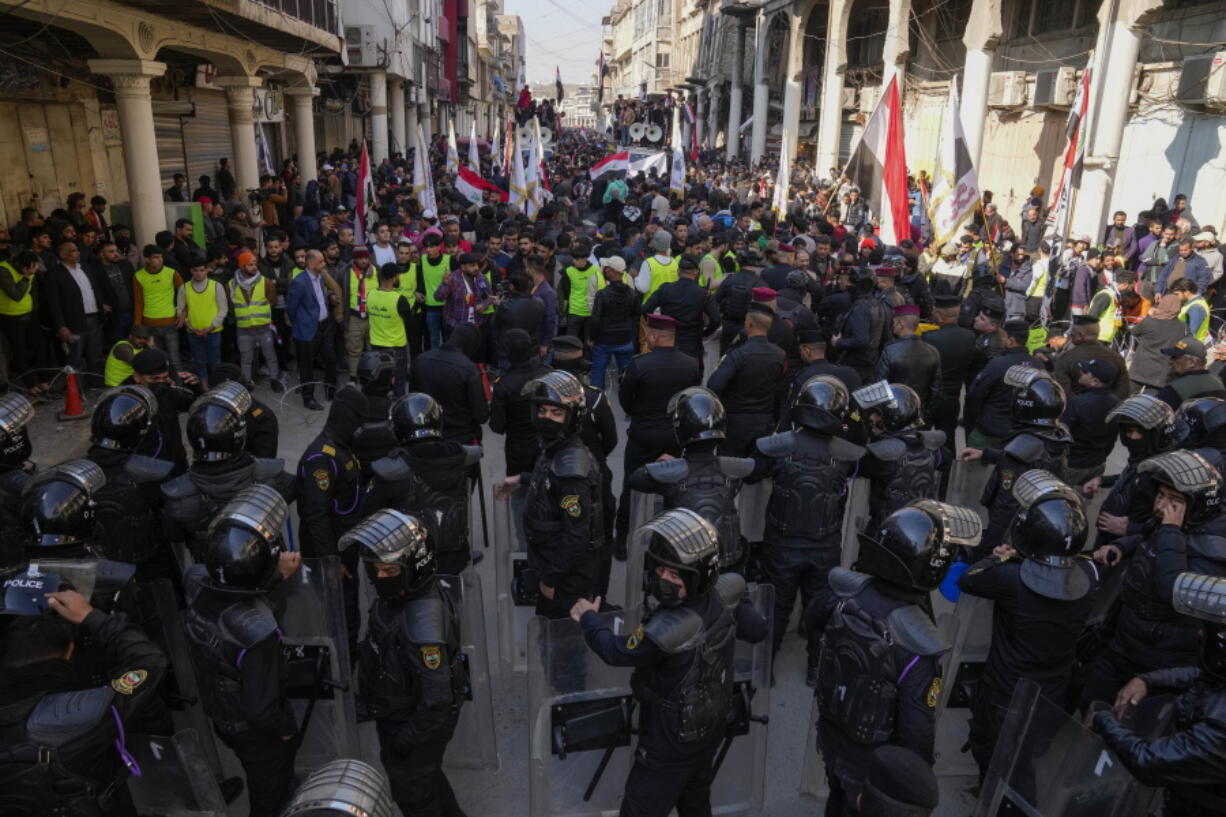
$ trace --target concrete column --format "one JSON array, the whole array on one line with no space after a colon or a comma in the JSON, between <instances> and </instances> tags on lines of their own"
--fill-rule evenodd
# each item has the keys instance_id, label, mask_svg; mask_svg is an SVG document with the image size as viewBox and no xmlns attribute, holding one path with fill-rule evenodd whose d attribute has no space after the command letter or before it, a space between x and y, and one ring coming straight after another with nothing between
<instances>
[{"instance_id":1,"label":"concrete column","mask_svg":"<svg viewBox=\"0 0 1226 817\"><path fill-rule=\"evenodd\" d=\"M291 103L296 152L298 157L298 164L304 180L311 180L317 177L316 143L313 110L313 98L321 93L314 87L290 87L284 91Z\"/></svg>"},{"instance_id":2,"label":"concrete column","mask_svg":"<svg viewBox=\"0 0 1226 817\"><path fill-rule=\"evenodd\" d=\"M704 87L700 87L696 92L695 125L697 129L697 141L701 149L706 148L707 124L707 99L709 95L709 91Z\"/></svg>"},{"instance_id":3,"label":"concrete column","mask_svg":"<svg viewBox=\"0 0 1226 817\"><path fill-rule=\"evenodd\" d=\"M828 31L823 70L823 83L821 91L816 166L819 175L824 177L830 167L839 166L839 148L843 116L842 101L846 63L846 37L851 4L851 0L834 0L829 7Z\"/></svg>"},{"instance_id":4,"label":"concrete column","mask_svg":"<svg viewBox=\"0 0 1226 817\"><path fill-rule=\"evenodd\" d=\"M1128 108L1142 34L1162 5L1161 0L1121 0L1113 20L1111 3L1104 3L1099 12L1099 34L1096 46L1088 115L1087 149L1081 183L1073 216L1073 232L1098 236L1105 224L1126 123L1129 115Z\"/></svg>"},{"instance_id":5,"label":"concrete column","mask_svg":"<svg viewBox=\"0 0 1226 817\"><path fill-rule=\"evenodd\" d=\"M431 110L429 101L425 101L419 104L419 123L425 140L428 144L433 137Z\"/></svg>"},{"instance_id":6,"label":"concrete column","mask_svg":"<svg viewBox=\"0 0 1226 817\"><path fill-rule=\"evenodd\" d=\"M802 23L798 14L793 13L790 28L790 40L787 67L781 140L787 155L791 161L797 158L801 100L801 79L803 75L804 31Z\"/></svg>"},{"instance_id":7,"label":"concrete column","mask_svg":"<svg viewBox=\"0 0 1226 817\"><path fill-rule=\"evenodd\" d=\"M961 118L965 134L968 152L974 167L979 168L983 136L987 113L987 100L995 50L1002 34L1001 0L980 0L973 3L963 40L966 50L960 102Z\"/></svg>"},{"instance_id":8,"label":"concrete column","mask_svg":"<svg viewBox=\"0 0 1226 817\"><path fill-rule=\"evenodd\" d=\"M905 86L905 68L909 53L909 23L911 12L911 0L890 0L888 24L883 51L883 90L894 74L898 77L900 100L903 99Z\"/></svg>"},{"instance_id":9,"label":"concrete column","mask_svg":"<svg viewBox=\"0 0 1226 817\"><path fill-rule=\"evenodd\" d=\"M710 99L710 106L708 126L709 130L708 138L709 148L713 150L717 148L718 140L718 120L722 99L722 86L716 84L709 89Z\"/></svg>"},{"instance_id":10,"label":"concrete column","mask_svg":"<svg viewBox=\"0 0 1226 817\"><path fill-rule=\"evenodd\" d=\"M394 79L390 82L389 93L389 112L392 140L391 151L404 153L406 149L406 141L405 92L405 82L400 79Z\"/></svg>"},{"instance_id":11,"label":"concrete column","mask_svg":"<svg viewBox=\"0 0 1226 817\"><path fill-rule=\"evenodd\" d=\"M215 83L225 89L230 123L235 177L239 188L249 189L258 187L260 172L255 140L253 107L254 101L254 89L262 85L263 80L259 77L239 76L224 76L216 78Z\"/></svg>"},{"instance_id":12,"label":"concrete column","mask_svg":"<svg viewBox=\"0 0 1226 817\"><path fill-rule=\"evenodd\" d=\"M93 73L108 76L112 82L123 142L122 146L131 207L135 240L138 246L153 242L155 234L166 229L166 224L150 89L150 79L165 74L166 63L139 60L90 59L87 64Z\"/></svg>"},{"instance_id":13,"label":"concrete column","mask_svg":"<svg viewBox=\"0 0 1226 817\"><path fill-rule=\"evenodd\" d=\"M372 134L371 161L372 168L381 163L383 159L388 157L388 118L387 95L387 77L385 72L377 71L369 74L369 84L371 107L371 130Z\"/></svg>"},{"instance_id":14,"label":"concrete column","mask_svg":"<svg viewBox=\"0 0 1226 817\"><path fill-rule=\"evenodd\" d=\"M408 149L414 144L416 136L416 132L419 120L418 107L416 103L409 101L405 107L405 126L406 132L404 150L407 158Z\"/></svg>"},{"instance_id":15,"label":"concrete column","mask_svg":"<svg viewBox=\"0 0 1226 817\"><path fill-rule=\"evenodd\" d=\"M740 126L742 119L742 67L744 62L747 27L743 19L737 18L735 48L730 86L729 113L726 141L726 155L729 160L736 158L740 151Z\"/></svg>"},{"instance_id":16,"label":"concrete column","mask_svg":"<svg viewBox=\"0 0 1226 817\"><path fill-rule=\"evenodd\" d=\"M764 15L759 14L756 22L757 26L755 42L754 68L753 119L751 134L751 144L750 157L752 162L757 162L764 156L769 122L769 88L766 82L764 62L765 62L767 25Z\"/></svg>"}]
</instances>

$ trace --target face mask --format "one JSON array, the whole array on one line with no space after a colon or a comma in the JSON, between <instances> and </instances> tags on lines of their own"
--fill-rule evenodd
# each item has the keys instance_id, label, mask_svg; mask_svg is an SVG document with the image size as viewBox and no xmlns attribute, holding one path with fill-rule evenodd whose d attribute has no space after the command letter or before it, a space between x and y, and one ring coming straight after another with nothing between
<instances>
[{"instance_id":1,"label":"face mask","mask_svg":"<svg viewBox=\"0 0 1226 817\"><path fill-rule=\"evenodd\" d=\"M1129 453L1130 460L1140 461L1153 455L1152 446L1147 436L1137 439L1128 438L1121 435L1121 442Z\"/></svg>"},{"instance_id":2,"label":"face mask","mask_svg":"<svg viewBox=\"0 0 1226 817\"><path fill-rule=\"evenodd\" d=\"M367 574L379 598L385 601L392 602L401 600L406 594L403 578L403 574L390 577L379 577L373 564L366 563Z\"/></svg>"},{"instance_id":3,"label":"face mask","mask_svg":"<svg viewBox=\"0 0 1226 817\"><path fill-rule=\"evenodd\" d=\"M548 445L562 439L566 436L566 424L543 417L535 416L532 420L533 427L542 443Z\"/></svg>"},{"instance_id":4,"label":"face mask","mask_svg":"<svg viewBox=\"0 0 1226 817\"><path fill-rule=\"evenodd\" d=\"M591 362L581 357L565 360L559 360L555 357L552 365L555 369L568 372L577 376L587 375L591 368Z\"/></svg>"},{"instance_id":5,"label":"face mask","mask_svg":"<svg viewBox=\"0 0 1226 817\"><path fill-rule=\"evenodd\" d=\"M649 610L675 607L683 603L680 595L681 587L661 577L651 570L644 572L644 588L645 599Z\"/></svg>"}]
</instances>

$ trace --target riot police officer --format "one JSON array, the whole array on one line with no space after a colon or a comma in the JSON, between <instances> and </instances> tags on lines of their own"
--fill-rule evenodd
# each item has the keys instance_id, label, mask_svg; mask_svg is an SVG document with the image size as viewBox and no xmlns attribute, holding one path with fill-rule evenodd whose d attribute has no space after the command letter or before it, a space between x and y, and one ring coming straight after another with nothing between
<instances>
[{"instance_id":1,"label":"riot police officer","mask_svg":"<svg viewBox=\"0 0 1226 817\"><path fill-rule=\"evenodd\" d=\"M939 491L937 472L945 439L943 431L923 430L924 420L919 397L912 387L880 381L855 391L852 395L857 405L869 439L865 455L860 464L860 475L870 479L869 517L868 530L878 530L885 517L916 499L936 499Z\"/></svg>"},{"instance_id":2,"label":"riot police officer","mask_svg":"<svg viewBox=\"0 0 1226 817\"><path fill-rule=\"evenodd\" d=\"M738 573L719 574L718 534L710 523L688 508L669 510L644 526L649 539L645 555L643 577L647 615L629 638L616 635L597 615L601 599L576 601L570 616L581 624L587 644L608 665L634 667L631 686L642 707L638 741L621 808L622 817L665 817L675 807L680 817L695 817L711 813L710 792L715 772L714 755L725 735L733 693L733 660L737 639L755 644L765 638L770 624L744 599L745 581Z\"/></svg>"},{"instance_id":3,"label":"riot police officer","mask_svg":"<svg viewBox=\"0 0 1226 817\"><path fill-rule=\"evenodd\" d=\"M361 464L363 480L371 477L371 463L390 454L398 443L388 420L397 363L391 351L371 349L363 353L359 358L356 370L356 378L358 385L368 402L367 414L354 437L352 448L355 456Z\"/></svg>"},{"instance_id":4,"label":"riot police officer","mask_svg":"<svg viewBox=\"0 0 1226 817\"><path fill-rule=\"evenodd\" d=\"M1012 408L1015 399L1014 386L1005 380L1005 375L1012 367L1020 365L1042 368L1041 363L1027 352L1026 344L1029 328L1024 321L1009 321L1003 329L1003 348L980 369L969 368L964 415L967 445L976 448L997 448L1010 433Z\"/></svg>"},{"instance_id":5,"label":"riot police officer","mask_svg":"<svg viewBox=\"0 0 1226 817\"><path fill-rule=\"evenodd\" d=\"M1149 477L1138 472L1138 467L1144 460L1170 449L1173 439L1175 414L1165 402L1153 395L1144 394L1131 397L1118 404L1107 416L1107 425L1115 425L1120 442L1128 453L1127 464L1118 475L1100 477L1090 481L1086 493L1091 495L1101 487L1110 489L1100 508L1097 521L1098 532L1095 544L1101 547L1124 535L1140 533L1152 516L1152 498L1155 490Z\"/></svg>"},{"instance_id":6,"label":"riot police officer","mask_svg":"<svg viewBox=\"0 0 1226 817\"><path fill-rule=\"evenodd\" d=\"M232 381L206 392L192 405L185 427L193 453L192 464L186 473L163 484L161 489L165 500L163 524L171 542L184 542L195 551L200 544L208 523L222 507L242 489L254 483L273 485L288 502L295 497L294 477L283 471L283 460L266 460L253 457L246 449L246 422L244 418L251 405L250 393L239 383Z\"/></svg>"},{"instance_id":7,"label":"riot police officer","mask_svg":"<svg viewBox=\"0 0 1226 817\"><path fill-rule=\"evenodd\" d=\"M773 650L779 650L799 589L804 607L808 606L825 587L830 570L839 564L842 547L842 528L847 484L864 450L838 437L849 409L849 396L841 381L829 376L817 376L803 385L787 417L794 430L763 437L756 442L755 469L748 481L753 482L769 477L774 481L767 507L763 551L760 556L764 575L775 588ZM815 667L819 633L808 629L810 672Z\"/></svg>"},{"instance_id":8,"label":"riot police officer","mask_svg":"<svg viewBox=\"0 0 1226 817\"><path fill-rule=\"evenodd\" d=\"M423 393L411 392L393 402L389 412L390 422L398 447L387 456L371 464L373 477L363 501L363 514L381 508L395 509L418 519L429 536L431 554L441 574L457 575L469 565L472 557L470 519L471 469L481 460L482 450L479 446L463 446L442 437L442 408L435 399Z\"/></svg>"},{"instance_id":9,"label":"riot police officer","mask_svg":"<svg viewBox=\"0 0 1226 817\"><path fill-rule=\"evenodd\" d=\"M949 647L927 613L928 594L940 584L956 556L956 546L972 540L979 530L979 518L971 511L931 500L921 500L888 516L875 536L861 535L857 570L832 569L828 586L805 613L810 632L822 633L816 696L819 710L818 740L830 788L827 815L854 814L873 750L882 745L901 745L933 763L936 707L940 691L940 656Z\"/></svg>"},{"instance_id":10,"label":"riot police officer","mask_svg":"<svg viewBox=\"0 0 1226 817\"><path fill-rule=\"evenodd\" d=\"M341 537L341 548L355 547L376 596L369 609L366 637L359 645L360 697L375 722L380 746L380 759L391 781L393 797L404 814L464 817L441 765L448 744L456 727L468 680L460 649L460 619L448 596L438 586L433 548L425 527L414 517L395 510L380 510L357 525Z\"/></svg>"},{"instance_id":11,"label":"riot police officer","mask_svg":"<svg viewBox=\"0 0 1226 817\"><path fill-rule=\"evenodd\" d=\"M1222 578L1187 572L1179 574L1173 583L1172 602L1177 612L1201 621L1203 632L1198 663L1157 668L1132 679L1116 697L1113 710L1096 712L1092 726L1133 775L1148 783L1165 786L1165 814L1187 817L1210 817L1221 814L1226 803L1226 764L1222 761L1226 740L1226 583ZM1174 733L1146 740L1121 723L1132 709L1152 692L1180 692L1175 703Z\"/></svg>"},{"instance_id":12,"label":"riot police officer","mask_svg":"<svg viewBox=\"0 0 1226 817\"><path fill-rule=\"evenodd\" d=\"M941 384L941 399L934 405L926 406L925 416L937 430L944 431L946 438L940 469L942 480L942 497L948 482L950 470L955 459L954 448L962 391L973 352L974 332L958 325L957 318L960 295L934 295L934 319L939 328L927 331L922 336L922 340L935 348L940 356Z\"/></svg>"},{"instance_id":13,"label":"riot police officer","mask_svg":"<svg viewBox=\"0 0 1226 817\"><path fill-rule=\"evenodd\" d=\"M528 548L528 582L535 581L540 591L535 614L557 619L566 617L577 599L596 597L600 579L600 551L604 544L600 491L601 477L597 462L579 438L585 406L582 384L570 373L553 371L531 382L524 388L531 394L536 411L534 421L542 448L532 472L505 477L496 487L496 497L502 500L521 487L526 488L524 527Z\"/></svg>"},{"instance_id":14,"label":"riot police officer","mask_svg":"<svg viewBox=\"0 0 1226 817\"><path fill-rule=\"evenodd\" d=\"M1113 638L1089 670L1080 701L1084 708L1094 701L1111 701L1130 678L1156 670L1194 664L1201 630L1196 622L1176 612L1170 604L1174 577L1187 570L1214 575L1226 575L1226 566L1220 542L1226 531L1226 520L1221 517L1221 476L1204 458L1193 452L1175 449L1142 462L1137 471L1151 478L1156 488L1152 502L1154 518L1140 535L1128 535L1095 551L1095 559L1106 562L1128 557Z\"/></svg>"},{"instance_id":15,"label":"riot police officer","mask_svg":"<svg viewBox=\"0 0 1226 817\"><path fill-rule=\"evenodd\" d=\"M281 535L289 510L281 494L267 485L252 485L238 492L211 524L201 552L202 561L189 567L183 578L187 603L184 624L198 676L203 706L219 738L236 754L245 772L251 814L278 814L295 789L294 760L298 745L298 729L284 693L289 682L287 664L279 642L279 624L267 594L280 582L292 576L302 561L300 553L284 551Z\"/></svg>"},{"instance_id":16,"label":"riot police officer","mask_svg":"<svg viewBox=\"0 0 1226 817\"><path fill-rule=\"evenodd\" d=\"M1175 412L1170 443L1172 447L1195 450L1221 472L1226 463L1226 400L1215 397L1195 397L1183 402Z\"/></svg>"},{"instance_id":17,"label":"riot police officer","mask_svg":"<svg viewBox=\"0 0 1226 817\"><path fill-rule=\"evenodd\" d=\"M1065 406L1065 396L1062 388L1046 371L1017 364L1005 372L1004 383L1014 388L1014 399L1011 411L1012 430L1001 448L981 449L967 447L958 454L962 461L982 460L995 466L981 495L980 502L989 512L988 525L972 558L978 560L991 553L995 547L1003 542L1008 527L1018 507L1012 488L1029 469L1040 469L1057 474L1062 473L1070 436L1061 419Z\"/></svg>"},{"instance_id":18,"label":"riot police officer","mask_svg":"<svg viewBox=\"0 0 1226 817\"><path fill-rule=\"evenodd\" d=\"M957 581L960 591L994 601L991 649L974 693L969 745L983 780L1018 679L1035 680L1046 698L1062 705L1068 696L1078 643L1091 612L1093 597L1099 583L1099 571L1089 559L1079 556L1087 537L1088 523L1077 492L1046 471L1031 470L1017 480L1012 489L1020 507L1013 524L1011 544L1000 544L993 553L968 568Z\"/></svg>"},{"instance_id":19,"label":"riot police officer","mask_svg":"<svg viewBox=\"0 0 1226 817\"><path fill-rule=\"evenodd\" d=\"M158 413L156 424L158 433L146 437L138 453L169 461L175 465L171 473L177 477L188 469L186 450L183 441L183 431L180 414L190 409L199 393L199 382L190 372L172 373L170 359L162 349L147 348L135 355L132 361L133 371L131 378L134 383L149 388L157 399Z\"/></svg>"},{"instance_id":20,"label":"riot police officer","mask_svg":"<svg viewBox=\"0 0 1226 817\"><path fill-rule=\"evenodd\" d=\"M769 341L766 335L774 320L774 311L768 306L755 302L749 308L744 323L747 341L727 352L708 380L707 387L721 399L727 413L727 434L719 449L723 454L740 457L749 454L756 439L768 435L774 427L778 402L786 392L786 356L784 350Z\"/></svg>"},{"instance_id":21,"label":"riot police officer","mask_svg":"<svg viewBox=\"0 0 1226 817\"><path fill-rule=\"evenodd\" d=\"M510 366L493 383L489 425L492 432L504 435L504 456L507 475L530 471L540 449L532 423L532 408L530 398L522 393L525 384L549 371L550 367L540 360L537 346L525 330L517 328L506 331L503 343Z\"/></svg>"},{"instance_id":22,"label":"riot police officer","mask_svg":"<svg viewBox=\"0 0 1226 817\"><path fill-rule=\"evenodd\" d=\"M663 495L665 509L690 508L712 524L718 534L721 571L740 569L746 555L738 511L735 504L743 479L753 473L755 462L751 459L715 455L716 446L725 438L725 416L723 406L713 392L701 387L689 387L674 396L669 407L677 440L682 446L682 457L648 463L628 477L627 482L632 490Z\"/></svg>"},{"instance_id":23,"label":"riot police officer","mask_svg":"<svg viewBox=\"0 0 1226 817\"><path fill-rule=\"evenodd\" d=\"M244 415L247 427L247 451L256 458L273 459L278 457L279 434L279 424L277 416L272 408L252 395L250 407ZM236 382L245 386L239 366L232 363L222 363L212 368L210 381L212 386L219 386L229 382Z\"/></svg>"},{"instance_id":24,"label":"riot police officer","mask_svg":"<svg viewBox=\"0 0 1226 817\"><path fill-rule=\"evenodd\" d=\"M105 557L136 565L136 581L145 582L164 577L178 583L181 572L176 566L161 525L163 498L158 485L170 475L172 463L134 453L146 435L152 433L157 412L156 399L146 387L133 385L114 388L99 399L91 416L91 444L86 457L99 466L105 475L105 484L95 495L97 522L97 544Z\"/></svg>"},{"instance_id":25,"label":"riot police officer","mask_svg":"<svg viewBox=\"0 0 1226 817\"><path fill-rule=\"evenodd\" d=\"M21 492L33 468L29 460L32 450L32 446L26 426L33 416L33 407L27 398L16 392L0 395L0 570L24 561L24 551L21 544L23 536L19 521L18 506Z\"/></svg>"}]
</instances>

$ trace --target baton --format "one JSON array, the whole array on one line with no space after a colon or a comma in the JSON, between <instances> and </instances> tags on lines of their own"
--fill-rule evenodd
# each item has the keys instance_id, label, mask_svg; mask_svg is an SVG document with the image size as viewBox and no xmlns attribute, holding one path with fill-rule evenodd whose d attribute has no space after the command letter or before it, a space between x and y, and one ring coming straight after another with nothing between
<instances>
[{"instance_id":1,"label":"baton","mask_svg":"<svg viewBox=\"0 0 1226 817\"><path fill-rule=\"evenodd\" d=\"M488 529L487 513L484 482L483 475L479 461L476 465L479 500L483 538L483 545L486 550L490 547L490 541Z\"/></svg>"}]
</instances>

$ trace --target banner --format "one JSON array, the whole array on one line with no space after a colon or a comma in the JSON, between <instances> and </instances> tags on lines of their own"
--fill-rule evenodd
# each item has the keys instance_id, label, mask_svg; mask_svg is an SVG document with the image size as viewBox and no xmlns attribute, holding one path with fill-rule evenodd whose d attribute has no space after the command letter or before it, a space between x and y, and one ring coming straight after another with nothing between
<instances>
[{"instance_id":1,"label":"banner","mask_svg":"<svg viewBox=\"0 0 1226 817\"><path fill-rule=\"evenodd\" d=\"M429 165L427 145L422 128L419 122L416 132L413 171L413 193L423 210L433 210L437 215L437 211L432 178Z\"/></svg>"},{"instance_id":2,"label":"banner","mask_svg":"<svg viewBox=\"0 0 1226 817\"><path fill-rule=\"evenodd\" d=\"M880 235L887 243L896 244L910 236L907 173L898 78L896 74L891 79L866 125L844 173L859 186L870 207L879 211Z\"/></svg>"},{"instance_id":3,"label":"banner","mask_svg":"<svg viewBox=\"0 0 1226 817\"><path fill-rule=\"evenodd\" d=\"M960 104L956 76L950 82L947 116L942 132L940 149L930 202L926 209L931 222L934 244L939 247L946 242L957 238L964 223L972 216L979 204L981 194L978 186L977 175L967 148L960 112Z\"/></svg>"},{"instance_id":4,"label":"banner","mask_svg":"<svg viewBox=\"0 0 1226 817\"><path fill-rule=\"evenodd\" d=\"M459 165L458 149L455 132L453 119L448 119L448 126L447 147L446 162L446 172L453 174L457 172Z\"/></svg>"},{"instance_id":5,"label":"banner","mask_svg":"<svg viewBox=\"0 0 1226 817\"><path fill-rule=\"evenodd\" d=\"M481 205L483 201L483 192L487 191L499 194L499 201L506 202L510 198L508 193L482 177L476 172L466 167L460 167L456 179L456 189L462 195L473 205Z\"/></svg>"},{"instance_id":6,"label":"banner","mask_svg":"<svg viewBox=\"0 0 1226 817\"><path fill-rule=\"evenodd\" d=\"M1090 96L1091 66L1093 58L1092 52L1088 57L1066 125L1066 135L1068 143L1065 153L1062 174L1044 226L1044 239L1050 242L1053 255L1058 252L1057 244L1067 238L1072 210L1072 192L1079 187L1085 148L1080 132L1081 125L1086 115Z\"/></svg>"},{"instance_id":7,"label":"banner","mask_svg":"<svg viewBox=\"0 0 1226 817\"><path fill-rule=\"evenodd\" d=\"M471 169L478 174L480 174L481 167L479 155L479 151L475 118L471 125L468 148L468 164Z\"/></svg>"},{"instance_id":8,"label":"banner","mask_svg":"<svg viewBox=\"0 0 1226 817\"><path fill-rule=\"evenodd\" d=\"M363 140L360 153L356 197L354 228L354 240L357 245L366 245L369 222L373 221L375 198L369 158L366 142Z\"/></svg>"},{"instance_id":9,"label":"banner","mask_svg":"<svg viewBox=\"0 0 1226 817\"><path fill-rule=\"evenodd\" d=\"M629 151L621 151L607 156L589 168L589 177L594 180L607 173L627 172L629 168Z\"/></svg>"},{"instance_id":10,"label":"banner","mask_svg":"<svg viewBox=\"0 0 1226 817\"><path fill-rule=\"evenodd\" d=\"M525 176L522 155L517 134L512 138L512 134L516 129L508 128L507 133L508 139L515 138L514 150L509 158L510 178L510 188L507 202L511 206L528 216L529 204L529 190Z\"/></svg>"},{"instance_id":11,"label":"banner","mask_svg":"<svg viewBox=\"0 0 1226 817\"><path fill-rule=\"evenodd\" d=\"M779 167L773 192L771 208L777 220L785 220L787 213L790 182L790 157L787 151L789 141L785 132L781 136L781 148L779 160Z\"/></svg>"}]
</instances>

